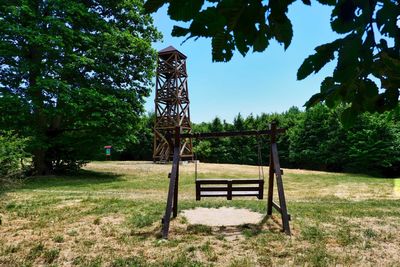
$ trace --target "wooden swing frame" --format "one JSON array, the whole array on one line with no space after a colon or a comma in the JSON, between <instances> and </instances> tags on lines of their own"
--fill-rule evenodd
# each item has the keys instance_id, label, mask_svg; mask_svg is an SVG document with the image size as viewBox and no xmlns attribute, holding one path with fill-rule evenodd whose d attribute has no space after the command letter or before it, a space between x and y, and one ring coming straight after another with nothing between
<instances>
[{"instance_id":1,"label":"wooden swing frame","mask_svg":"<svg viewBox=\"0 0 400 267\"><path fill-rule=\"evenodd\" d=\"M288 213L286 203L282 178L283 173L280 167L279 159L276 141L276 136L280 133L284 133L286 129L278 129L275 123L270 123L270 130L261 130L230 132L189 133L181 133L181 127L176 127L173 136L172 135L167 136L169 141L170 148L173 152L173 159L171 173L168 175L170 179L165 213L162 222L162 236L165 240L168 238L171 216L173 218L177 217L178 212L179 168L181 148L180 149L181 139L187 138L194 138L198 139L243 136L253 136L270 135L270 148L269 171L268 187L267 208L266 206L267 216L272 216L273 207L277 212L281 214L282 224L282 231L289 235L291 234L289 222L291 219ZM278 193L279 204L273 201L274 183L275 179ZM229 180L225 180L229 187ZM239 179L237 183L241 183ZM231 181L236 181L232 179Z\"/></svg>"}]
</instances>

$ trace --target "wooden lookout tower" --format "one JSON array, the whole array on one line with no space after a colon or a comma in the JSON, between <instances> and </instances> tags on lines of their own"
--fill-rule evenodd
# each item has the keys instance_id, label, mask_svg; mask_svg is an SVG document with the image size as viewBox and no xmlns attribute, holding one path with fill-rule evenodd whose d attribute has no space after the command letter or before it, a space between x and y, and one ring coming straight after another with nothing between
<instances>
[{"instance_id":1,"label":"wooden lookout tower","mask_svg":"<svg viewBox=\"0 0 400 267\"><path fill-rule=\"evenodd\" d=\"M164 162L172 160L174 144L170 143L170 135L173 135L176 127L180 127L182 133L191 133L191 128L189 106L189 99L187 83L186 56L174 47L170 46L158 52L158 63L156 79L155 112L154 138L153 153L153 160L156 162ZM191 138L181 139L180 150L180 159L193 160L192 142Z\"/></svg>"}]
</instances>

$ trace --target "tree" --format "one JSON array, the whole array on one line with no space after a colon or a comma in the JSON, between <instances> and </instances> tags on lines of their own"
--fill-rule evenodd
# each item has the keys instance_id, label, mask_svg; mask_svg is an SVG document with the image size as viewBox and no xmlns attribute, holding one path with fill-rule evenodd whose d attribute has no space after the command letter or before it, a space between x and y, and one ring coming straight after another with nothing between
<instances>
[{"instance_id":1,"label":"tree","mask_svg":"<svg viewBox=\"0 0 400 267\"><path fill-rule=\"evenodd\" d=\"M382 112L389 110L398 109L400 77L400 2L392 0L316 0L322 4L332 6L331 21L332 30L344 36L332 42L315 47L316 53L306 58L297 73L297 78L301 80L313 73L319 72L328 62L337 59L336 67L332 75L326 78L321 84L320 92L311 97L305 105L311 107L324 100L330 108L341 103L349 103L348 108L343 112L342 119L348 125L352 124L357 114L366 111L375 111ZM291 22L287 15L289 7L296 0L271 0L267 1L255 0L195 0L191 1L173 0L148 0L145 5L146 9L150 12L155 12L164 4L169 3L168 14L173 20L185 22L188 27L174 26L172 36L186 36L190 38L206 37L212 40L212 56L214 61L228 61L232 58L234 50L238 50L244 57L251 48L255 52L262 52L268 47L270 40L274 39L287 49L291 42L293 34ZM311 5L311 0L301 0L306 5ZM380 89L376 84L380 80Z\"/></svg>"},{"instance_id":2,"label":"tree","mask_svg":"<svg viewBox=\"0 0 400 267\"><path fill-rule=\"evenodd\" d=\"M378 170L388 175L397 172L397 174L400 160L400 155L399 144L400 140L398 136L399 132L398 129L390 119L389 121L384 117L388 114L376 114L372 115L366 113L361 116L347 134L346 143L348 144L347 151L347 163L345 167L349 170L368 172L375 172Z\"/></svg>"},{"instance_id":3,"label":"tree","mask_svg":"<svg viewBox=\"0 0 400 267\"><path fill-rule=\"evenodd\" d=\"M125 143L136 140L135 124L139 121L139 116L143 111L143 97L148 96L155 65L156 54L150 43L159 39L160 35L153 26L151 17L144 14L143 0L118 0L114 1L74 0L34 0L6 1L0 2L0 129L14 129L20 136L30 136L29 150L33 153L33 163L36 174L45 174L66 168L75 168L92 154L100 151L104 145L110 144L117 148L122 148Z\"/></svg>"},{"instance_id":4,"label":"tree","mask_svg":"<svg viewBox=\"0 0 400 267\"><path fill-rule=\"evenodd\" d=\"M346 154L347 148L350 144L346 140L346 133L338 119L338 115L342 112L343 108L329 109L324 105L317 105L305 112L302 119L290 128L288 132L289 154L289 159L299 167L303 168L333 171L343 171L343 166L347 163Z\"/></svg>"},{"instance_id":5,"label":"tree","mask_svg":"<svg viewBox=\"0 0 400 267\"><path fill-rule=\"evenodd\" d=\"M135 129L138 133L136 137L139 139L127 144L125 149L121 152L119 156L119 160L153 160L153 156L152 152L153 146L153 141L154 135L153 130L155 118L155 113L151 112L146 115L141 115L140 122L136 125L136 129Z\"/></svg>"}]
</instances>

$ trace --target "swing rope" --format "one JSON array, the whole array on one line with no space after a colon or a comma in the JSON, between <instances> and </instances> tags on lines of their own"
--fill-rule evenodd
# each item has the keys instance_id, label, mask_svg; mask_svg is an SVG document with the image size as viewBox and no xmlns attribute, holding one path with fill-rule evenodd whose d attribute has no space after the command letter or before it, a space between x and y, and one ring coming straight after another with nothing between
<instances>
[{"instance_id":1,"label":"swing rope","mask_svg":"<svg viewBox=\"0 0 400 267\"><path fill-rule=\"evenodd\" d=\"M258 145L257 143L258 149L258 165L259 173L259 177L260 181L262 178L262 180L266 179L264 177L264 172L262 159L261 144L261 139L262 138L258 137L257 141Z\"/></svg>"},{"instance_id":2,"label":"swing rope","mask_svg":"<svg viewBox=\"0 0 400 267\"><path fill-rule=\"evenodd\" d=\"M192 153L194 154L195 168L195 179L197 182L198 178L198 163L197 156L196 152Z\"/></svg>"}]
</instances>

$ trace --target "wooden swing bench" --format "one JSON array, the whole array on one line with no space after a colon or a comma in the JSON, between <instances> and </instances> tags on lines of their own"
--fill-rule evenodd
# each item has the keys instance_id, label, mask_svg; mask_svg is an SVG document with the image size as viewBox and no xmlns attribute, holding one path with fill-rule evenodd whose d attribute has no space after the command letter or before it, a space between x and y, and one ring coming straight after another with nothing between
<instances>
[{"instance_id":1,"label":"wooden swing bench","mask_svg":"<svg viewBox=\"0 0 400 267\"><path fill-rule=\"evenodd\" d=\"M254 196L259 199L263 199L264 189L264 179L220 179L214 178L216 179L196 179L196 200L200 200L205 197L225 197L229 200L232 200L233 197Z\"/></svg>"}]
</instances>

